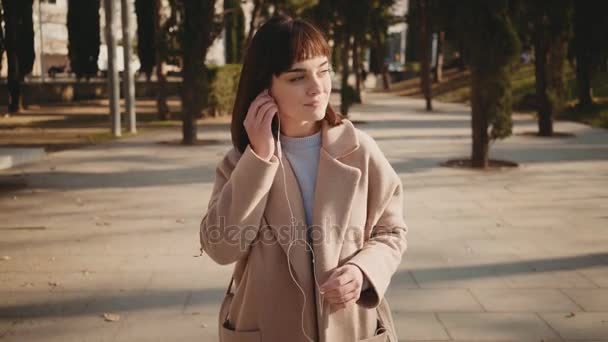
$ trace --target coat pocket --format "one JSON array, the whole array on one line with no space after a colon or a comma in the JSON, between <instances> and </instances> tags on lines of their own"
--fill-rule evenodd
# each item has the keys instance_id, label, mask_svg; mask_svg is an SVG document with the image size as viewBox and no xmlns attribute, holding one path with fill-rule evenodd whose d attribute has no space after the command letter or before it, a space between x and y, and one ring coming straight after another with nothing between
<instances>
[{"instance_id":1,"label":"coat pocket","mask_svg":"<svg viewBox=\"0 0 608 342\"><path fill-rule=\"evenodd\" d=\"M220 328L220 342L262 342L260 331L236 331L229 328L223 325Z\"/></svg>"},{"instance_id":2,"label":"coat pocket","mask_svg":"<svg viewBox=\"0 0 608 342\"><path fill-rule=\"evenodd\" d=\"M390 341L388 333L386 329L380 320L377 320L377 328L374 336L359 340L361 342L386 342Z\"/></svg>"},{"instance_id":3,"label":"coat pocket","mask_svg":"<svg viewBox=\"0 0 608 342\"><path fill-rule=\"evenodd\" d=\"M378 334L369 338L358 340L361 342L385 342L389 341L388 339L388 335L386 331L383 331Z\"/></svg>"}]
</instances>

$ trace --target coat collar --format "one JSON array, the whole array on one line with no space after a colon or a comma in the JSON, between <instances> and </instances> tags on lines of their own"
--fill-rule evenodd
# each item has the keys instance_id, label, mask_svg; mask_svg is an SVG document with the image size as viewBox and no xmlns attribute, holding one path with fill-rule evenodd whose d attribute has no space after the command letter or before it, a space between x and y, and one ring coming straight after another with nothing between
<instances>
[{"instance_id":1,"label":"coat collar","mask_svg":"<svg viewBox=\"0 0 608 342\"><path fill-rule=\"evenodd\" d=\"M322 120L322 148L333 158L339 158L343 157L357 149L359 146L359 142L355 128L351 121L347 119L343 119L341 124L332 127L327 120Z\"/></svg>"}]
</instances>

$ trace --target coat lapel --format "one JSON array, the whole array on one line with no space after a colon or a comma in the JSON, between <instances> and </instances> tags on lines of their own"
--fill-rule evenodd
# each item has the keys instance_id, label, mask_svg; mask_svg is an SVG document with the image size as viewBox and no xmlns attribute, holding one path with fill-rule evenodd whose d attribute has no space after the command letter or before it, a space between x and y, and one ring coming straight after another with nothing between
<instances>
[{"instance_id":1,"label":"coat lapel","mask_svg":"<svg viewBox=\"0 0 608 342\"><path fill-rule=\"evenodd\" d=\"M323 121L322 138L322 145L314 199L313 216L313 247L316 259L315 266L320 284L325 281L329 271L333 270L337 264L351 211L352 203L357 185L361 176L360 170L339 160L359 148L359 143L354 126L349 120L343 120L342 124L334 127L330 126L327 121Z\"/></svg>"},{"instance_id":2,"label":"coat lapel","mask_svg":"<svg viewBox=\"0 0 608 342\"><path fill-rule=\"evenodd\" d=\"M355 129L351 122L347 120L337 126L331 126L323 119L322 134L322 141L314 196L312 230L312 245L315 261L313 265L311 255L303 241L306 241L306 232L305 215L301 193L296 176L287 158L283 155L282 161L284 169L279 168L270 191L265 215L268 223L289 260L299 285L303 287L307 293L317 295L317 289L313 288L314 281L313 268L320 286L325 281L338 262L351 211L353 198L361 176L361 171L340 161L340 158L344 157L358 148L359 144ZM323 312L316 311L320 329L326 329L327 309ZM295 220L292 225L287 199L289 199ZM299 240L287 251L294 238Z\"/></svg>"},{"instance_id":3,"label":"coat lapel","mask_svg":"<svg viewBox=\"0 0 608 342\"><path fill-rule=\"evenodd\" d=\"M287 158L283 155L282 162L284 169L279 168L270 191L267 206L268 210L265 213L267 221L274 232L277 240L289 260L298 284L306 289L312 281L311 257L304 242L306 239L306 234L305 215L301 193L297 179ZM293 221L290 213L289 200L293 214ZM292 245L291 241L295 241Z\"/></svg>"}]
</instances>

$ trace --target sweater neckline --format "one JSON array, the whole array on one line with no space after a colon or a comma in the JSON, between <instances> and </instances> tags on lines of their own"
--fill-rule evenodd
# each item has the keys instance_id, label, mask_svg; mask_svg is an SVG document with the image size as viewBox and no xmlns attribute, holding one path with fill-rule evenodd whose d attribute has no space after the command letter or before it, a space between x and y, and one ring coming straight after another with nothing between
<instances>
[{"instance_id":1,"label":"sweater neckline","mask_svg":"<svg viewBox=\"0 0 608 342\"><path fill-rule=\"evenodd\" d=\"M280 138L281 140L281 144L287 148L306 148L317 147L321 146L321 133L320 131L316 133L309 136L301 137L289 137L281 134Z\"/></svg>"}]
</instances>

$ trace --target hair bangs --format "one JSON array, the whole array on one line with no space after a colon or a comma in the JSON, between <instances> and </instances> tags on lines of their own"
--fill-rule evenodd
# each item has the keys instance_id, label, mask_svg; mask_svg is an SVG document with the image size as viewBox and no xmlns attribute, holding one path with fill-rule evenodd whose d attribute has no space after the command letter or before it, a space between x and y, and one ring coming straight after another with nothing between
<instances>
[{"instance_id":1,"label":"hair bangs","mask_svg":"<svg viewBox=\"0 0 608 342\"><path fill-rule=\"evenodd\" d=\"M304 60L321 56L330 56L330 48L326 40L320 32L311 25L305 22L300 22L296 21L293 25L293 31L291 47L292 64Z\"/></svg>"}]
</instances>

